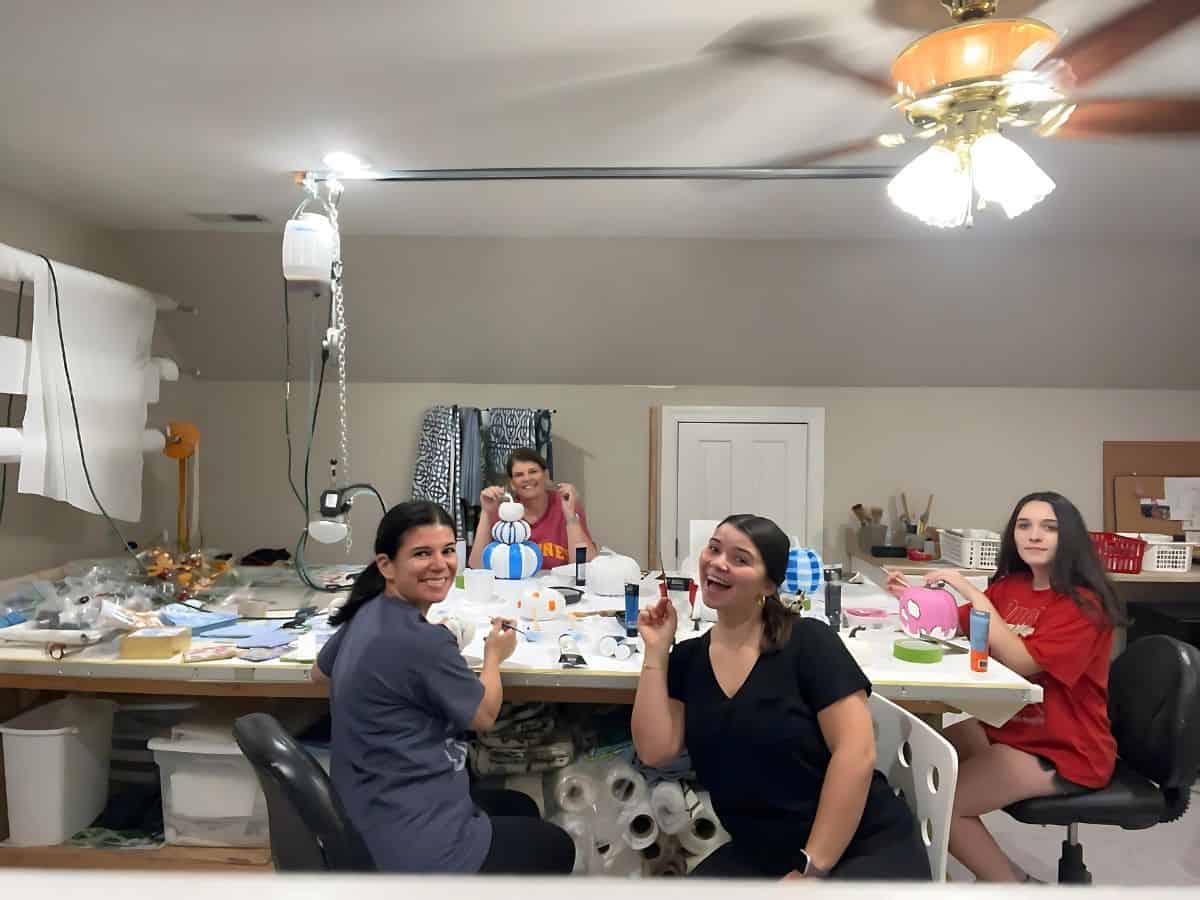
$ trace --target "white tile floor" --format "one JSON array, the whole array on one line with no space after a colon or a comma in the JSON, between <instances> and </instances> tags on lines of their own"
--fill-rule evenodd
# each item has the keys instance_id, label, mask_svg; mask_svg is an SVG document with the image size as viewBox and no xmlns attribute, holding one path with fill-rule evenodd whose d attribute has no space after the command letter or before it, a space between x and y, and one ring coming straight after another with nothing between
<instances>
[{"instance_id":1,"label":"white tile floor","mask_svg":"<svg viewBox=\"0 0 1200 900\"><path fill-rule=\"evenodd\" d=\"M1191 806L1185 816L1176 822L1141 831L1126 831L1116 828L1081 825L1080 840L1084 848L1084 858L1096 885L1200 885L1200 794L1193 792ZM1050 882L1057 881L1057 862L1066 833L1066 828L1026 826L1000 812L985 816L984 821L1010 856L1034 877ZM969 881L971 876L951 858L949 875L956 882Z\"/></svg>"}]
</instances>

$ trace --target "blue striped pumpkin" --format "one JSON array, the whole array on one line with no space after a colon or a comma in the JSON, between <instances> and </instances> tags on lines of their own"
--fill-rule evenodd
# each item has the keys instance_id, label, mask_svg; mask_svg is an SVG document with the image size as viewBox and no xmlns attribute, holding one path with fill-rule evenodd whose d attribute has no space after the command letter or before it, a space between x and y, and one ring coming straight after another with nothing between
<instances>
[{"instance_id":1,"label":"blue striped pumpkin","mask_svg":"<svg viewBox=\"0 0 1200 900\"><path fill-rule=\"evenodd\" d=\"M808 548L792 547L789 552L786 574L782 587L785 593L794 594L813 594L819 587L822 580L822 562L820 556L813 550Z\"/></svg>"},{"instance_id":2,"label":"blue striped pumpkin","mask_svg":"<svg viewBox=\"0 0 1200 900\"><path fill-rule=\"evenodd\" d=\"M483 555L483 566L489 569L500 579L514 580L531 577L541 568L543 560L541 550L537 545L527 542L512 544L506 544L499 542L492 542L485 547Z\"/></svg>"},{"instance_id":3,"label":"blue striped pumpkin","mask_svg":"<svg viewBox=\"0 0 1200 900\"><path fill-rule=\"evenodd\" d=\"M518 544L529 540L531 533L531 527L527 521L523 520L516 521L499 521L492 527L491 534L495 541L504 544Z\"/></svg>"}]
</instances>

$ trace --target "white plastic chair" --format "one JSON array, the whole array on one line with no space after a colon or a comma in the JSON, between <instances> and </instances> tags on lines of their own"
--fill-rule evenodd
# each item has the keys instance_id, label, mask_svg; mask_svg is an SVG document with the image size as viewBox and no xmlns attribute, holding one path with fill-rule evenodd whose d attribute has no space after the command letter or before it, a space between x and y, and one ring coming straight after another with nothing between
<instances>
[{"instance_id":1,"label":"white plastic chair","mask_svg":"<svg viewBox=\"0 0 1200 900\"><path fill-rule=\"evenodd\" d=\"M946 880L949 834L958 770L958 758L954 747L937 731L917 717L877 694L872 694L869 700L876 738L876 766L885 776L890 786L908 805L917 821L921 838L926 848L933 880L939 882Z\"/></svg>"}]
</instances>

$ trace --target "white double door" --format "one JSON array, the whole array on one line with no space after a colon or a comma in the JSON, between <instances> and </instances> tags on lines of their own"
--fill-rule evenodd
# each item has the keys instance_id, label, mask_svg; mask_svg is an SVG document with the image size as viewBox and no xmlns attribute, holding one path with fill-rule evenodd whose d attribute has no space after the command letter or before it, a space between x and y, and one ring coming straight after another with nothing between
<instances>
[{"instance_id":1,"label":"white double door","mask_svg":"<svg viewBox=\"0 0 1200 900\"><path fill-rule=\"evenodd\" d=\"M676 507L675 511L676 559L681 560L689 554L691 520L719 520L733 513L752 513L773 519L787 534L797 536L802 545L808 545L808 493L809 425L802 423L721 422L678 422L677 429Z\"/></svg>"}]
</instances>

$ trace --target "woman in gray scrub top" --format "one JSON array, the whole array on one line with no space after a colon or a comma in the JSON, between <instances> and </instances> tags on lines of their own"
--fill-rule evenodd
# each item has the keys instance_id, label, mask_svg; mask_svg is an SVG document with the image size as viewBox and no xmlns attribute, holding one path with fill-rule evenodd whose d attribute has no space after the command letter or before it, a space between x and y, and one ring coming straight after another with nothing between
<instances>
[{"instance_id":1,"label":"woman in gray scrub top","mask_svg":"<svg viewBox=\"0 0 1200 900\"><path fill-rule=\"evenodd\" d=\"M401 872L540 874L570 873L576 856L572 840L561 828L540 819L535 802L513 791L470 792L463 732L491 730L503 702L499 666L515 649L516 633L496 619L486 641L482 672L477 677L466 664L450 631L425 619L430 608L446 598L456 571L455 534L451 517L435 502L409 502L393 507L380 521L375 541L375 560L357 577L348 600L329 620L339 629L322 649L313 672L316 679L329 679L332 720L332 782L352 822L362 834L379 870Z\"/></svg>"}]
</instances>

